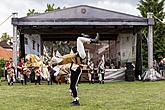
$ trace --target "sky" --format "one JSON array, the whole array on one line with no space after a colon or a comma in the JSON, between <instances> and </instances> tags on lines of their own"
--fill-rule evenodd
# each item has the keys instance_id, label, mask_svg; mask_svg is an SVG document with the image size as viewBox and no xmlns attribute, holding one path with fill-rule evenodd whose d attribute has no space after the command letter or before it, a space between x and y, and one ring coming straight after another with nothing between
<instances>
[{"instance_id":1,"label":"sky","mask_svg":"<svg viewBox=\"0 0 165 110\"><path fill-rule=\"evenodd\" d=\"M0 4L0 35L1 37L2 33L7 32L11 37L13 32L12 30L13 28L11 24L11 18L6 21L6 22L2 24L3 21L10 16L13 12L17 12L18 13L18 17L23 17L27 15L28 9L34 9L38 12L42 13L44 12L46 8L48 3L50 4L54 2L55 6L63 8L64 7L70 7L78 5L87 5L96 7L110 10L124 13L140 16L140 12L136 9L138 4L139 0L2 0Z\"/></svg>"}]
</instances>

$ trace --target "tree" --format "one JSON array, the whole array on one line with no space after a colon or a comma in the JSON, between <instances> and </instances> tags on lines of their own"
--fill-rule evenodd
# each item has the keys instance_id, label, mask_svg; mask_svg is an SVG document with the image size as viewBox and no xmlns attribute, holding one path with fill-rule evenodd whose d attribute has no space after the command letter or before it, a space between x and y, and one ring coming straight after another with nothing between
<instances>
[{"instance_id":1,"label":"tree","mask_svg":"<svg viewBox=\"0 0 165 110\"><path fill-rule=\"evenodd\" d=\"M36 14L40 14L34 10L36 9L29 9L27 15L27 16L31 16Z\"/></svg>"},{"instance_id":2,"label":"tree","mask_svg":"<svg viewBox=\"0 0 165 110\"><path fill-rule=\"evenodd\" d=\"M154 49L153 55L154 53L154 59L158 60L162 58L163 58L163 54L165 53L165 25L158 20L159 19L160 19L162 22L165 17L163 10L164 10L164 4L165 0L140 0L138 6L138 8L142 16L146 18L147 16L147 12L152 12L154 16L154 18L159 18L157 19L155 19L154 32L153 45L154 43L153 51ZM142 49L143 59L143 63L146 67L147 63L148 50L147 47L147 29L146 27L143 31L143 35L144 35L142 39Z\"/></svg>"},{"instance_id":3,"label":"tree","mask_svg":"<svg viewBox=\"0 0 165 110\"><path fill-rule=\"evenodd\" d=\"M2 41L6 41L11 40L11 38L7 33L3 33L0 39Z\"/></svg>"},{"instance_id":4,"label":"tree","mask_svg":"<svg viewBox=\"0 0 165 110\"><path fill-rule=\"evenodd\" d=\"M54 3L52 4L47 4L47 10L46 8L45 12L50 12L55 10L59 10L61 8L59 7L55 7Z\"/></svg>"},{"instance_id":5,"label":"tree","mask_svg":"<svg viewBox=\"0 0 165 110\"><path fill-rule=\"evenodd\" d=\"M47 9L44 11L47 12L54 11L56 8L53 7L56 5L52 4L47 4Z\"/></svg>"},{"instance_id":6,"label":"tree","mask_svg":"<svg viewBox=\"0 0 165 110\"><path fill-rule=\"evenodd\" d=\"M4 74L5 64L5 60L4 59L0 59L0 76L1 78Z\"/></svg>"}]
</instances>

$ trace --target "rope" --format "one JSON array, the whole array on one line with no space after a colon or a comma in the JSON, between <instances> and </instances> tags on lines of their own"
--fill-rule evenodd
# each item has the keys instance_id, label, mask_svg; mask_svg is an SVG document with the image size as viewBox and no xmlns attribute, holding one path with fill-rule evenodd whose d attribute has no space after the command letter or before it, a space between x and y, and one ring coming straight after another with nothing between
<instances>
[{"instance_id":1,"label":"rope","mask_svg":"<svg viewBox=\"0 0 165 110\"><path fill-rule=\"evenodd\" d=\"M165 24L165 22L164 22L154 15L153 17L163 24Z\"/></svg>"},{"instance_id":2,"label":"rope","mask_svg":"<svg viewBox=\"0 0 165 110\"><path fill-rule=\"evenodd\" d=\"M0 26L4 24L6 21L12 17L12 15L11 15L5 19L1 24L0 22Z\"/></svg>"}]
</instances>

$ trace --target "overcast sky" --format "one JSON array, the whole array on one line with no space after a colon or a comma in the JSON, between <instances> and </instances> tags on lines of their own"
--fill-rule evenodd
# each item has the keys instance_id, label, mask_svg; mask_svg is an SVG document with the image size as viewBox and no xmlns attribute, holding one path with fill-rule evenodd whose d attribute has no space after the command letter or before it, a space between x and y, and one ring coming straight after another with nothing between
<instances>
[{"instance_id":1,"label":"overcast sky","mask_svg":"<svg viewBox=\"0 0 165 110\"><path fill-rule=\"evenodd\" d=\"M140 14L138 10L136 9L139 0L2 0L0 4L0 24L8 17L14 12L18 12L18 17L22 17L27 15L26 14L28 11L28 9L34 9L38 12L44 12L44 11L46 8L47 3L54 3L56 7L57 6L61 7L61 8L65 6L66 7L70 7L78 5L87 5L101 8L116 11L126 13L139 16ZM7 32L11 37L12 35L12 31L11 18L4 23L5 24L0 25L0 35L1 37L2 33Z\"/></svg>"}]
</instances>

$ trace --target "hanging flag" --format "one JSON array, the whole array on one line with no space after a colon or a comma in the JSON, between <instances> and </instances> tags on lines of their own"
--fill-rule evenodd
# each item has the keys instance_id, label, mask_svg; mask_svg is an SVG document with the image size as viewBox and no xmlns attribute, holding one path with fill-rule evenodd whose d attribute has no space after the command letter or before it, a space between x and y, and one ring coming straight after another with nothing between
<instances>
[{"instance_id":1,"label":"hanging flag","mask_svg":"<svg viewBox=\"0 0 165 110\"><path fill-rule=\"evenodd\" d=\"M62 56L59 52L57 49L55 57L56 56L57 57L61 57ZM53 50L53 52L54 52L54 51ZM53 54L53 56L54 56L54 55Z\"/></svg>"},{"instance_id":2,"label":"hanging flag","mask_svg":"<svg viewBox=\"0 0 165 110\"><path fill-rule=\"evenodd\" d=\"M43 46L43 52L45 56L49 56L46 50L46 48L47 47Z\"/></svg>"},{"instance_id":3,"label":"hanging flag","mask_svg":"<svg viewBox=\"0 0 165 110\"><path fill-rule=\"evenodd\" d=\"M88 57L87 61L88 59L87 63L89 66L90 62L90 58L91 60L89 50L87 56Z\"/></svg>"},{"instance_id":4,"label":"hanging flag","mask_svg":"<svg viewBox=\"0 0 165 110\"><path fill-rule=\"evenodd\" d=\"M105 63L105 58L103 54L102 56L102 61L104 65Z\"/></svg>"},{"instance_id":5,"label":"hanging flag","mask_svg":"<svg viewBox=\"0 0 165 110\"><path fill-rule=\"evenodd\" d=\"M74 54L73 50L71 48L70 54Z\"/></svg>"}]
</instances>

